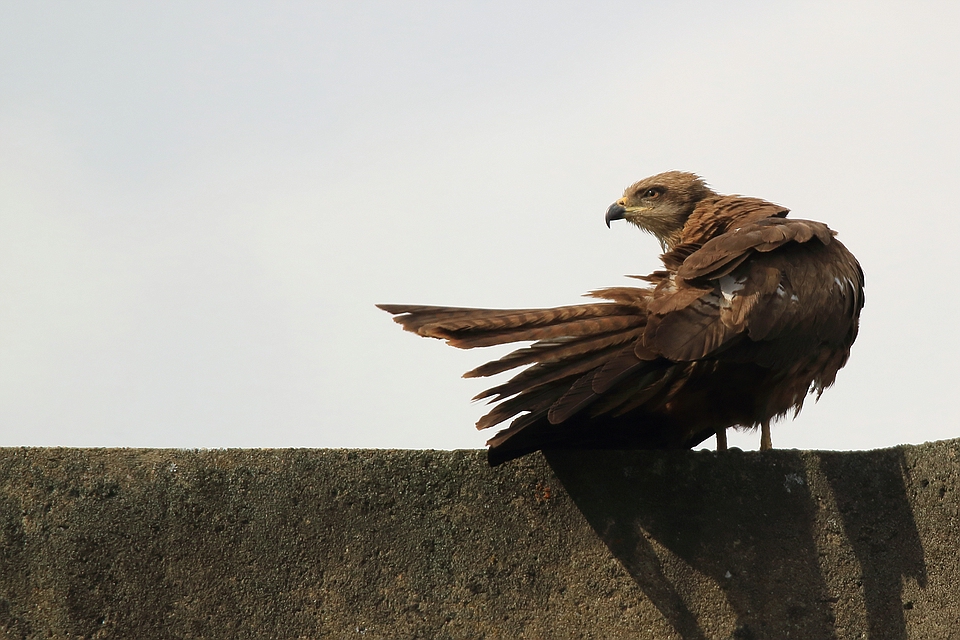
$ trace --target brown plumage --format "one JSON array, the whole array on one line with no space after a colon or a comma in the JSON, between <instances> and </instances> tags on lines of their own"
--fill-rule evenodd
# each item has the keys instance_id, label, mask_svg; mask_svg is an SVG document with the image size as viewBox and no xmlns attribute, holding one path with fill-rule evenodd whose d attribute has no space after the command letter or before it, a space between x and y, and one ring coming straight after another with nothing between
<instances>
[{"instance_id":1,"label":"brown plumage","mask_svg":"<svg viewBox=\"0 0 960 640\"><path fill-rule=\"evenodd\" d=\"M627 188L622 198L608 208L605 221L624 219L655 235L662 244L664 269L642 277L650 286L607 288L587 294L604 301L549 309L503 310L404 305L379 305L407 330L463 349L530 340L534 343L466 373L465 377L487 376L530 364L511 379L476 396L499 403L476 424L481 430L513 418L511 424L487 442L492 466L542 448L691 448L716 433L719 448L725 448L726 427L762 427L761 449L770 448L769 423L791 410L798 414L808 393L822 394L848 359L863 302L863 273L855 258L822 222L787 219L787 209L759 199L715 194L697 175L674 171L647 178Z\"/></svg>"}]
</instances>

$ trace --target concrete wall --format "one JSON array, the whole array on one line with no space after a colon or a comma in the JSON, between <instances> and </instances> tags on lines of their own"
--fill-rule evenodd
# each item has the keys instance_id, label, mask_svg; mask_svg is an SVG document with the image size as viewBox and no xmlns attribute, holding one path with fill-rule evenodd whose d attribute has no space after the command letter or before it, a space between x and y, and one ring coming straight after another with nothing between
<instances>
[{"instance_id":1,"label":"concrete wall","mask_svg":"<svg viewBox=\"0 0 960 640\"><path fill-rule=\"evenodd\" d=\"M489 470L480 451L0 449L0 638L658 638L703 639L960 638L960 537L958 477L960 440L869 452L568 452L533 456Z\"/></svg>"}]
</instances>

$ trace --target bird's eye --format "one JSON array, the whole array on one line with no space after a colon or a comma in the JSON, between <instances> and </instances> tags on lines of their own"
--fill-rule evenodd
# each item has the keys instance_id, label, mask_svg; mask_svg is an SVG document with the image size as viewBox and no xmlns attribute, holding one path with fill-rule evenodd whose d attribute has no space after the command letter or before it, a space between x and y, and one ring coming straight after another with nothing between
<instances>
[{"instance_id":1,"label":"bird's eye","mask_svg":"<svg viewBox=\"0 0 960 640\"><path fill-rule=\"evenodd\" d=\"M660 196L662 192L659 188L650 188L644 192L643 197L646 198L655 198Z\"/></svg>"}]
</instances>

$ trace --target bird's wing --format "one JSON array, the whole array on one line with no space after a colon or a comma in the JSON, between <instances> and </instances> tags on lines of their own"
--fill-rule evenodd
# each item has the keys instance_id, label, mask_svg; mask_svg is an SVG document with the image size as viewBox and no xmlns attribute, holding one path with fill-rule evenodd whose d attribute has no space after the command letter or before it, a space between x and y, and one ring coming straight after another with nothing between
<instances>
[{"instance_id":1,"label":"bird's wing","mask_svg":"<svg viewBox=\"0 0 960 640\"><path fill-rule=\"evenodd\" d=\"M553 401L546 413L551 424L559 424L584 411L590 416L619 417L642 406L650 410L666 404L682 389L683 381L695 363L706 359L750 361L766 368L797 359L825 343L839 347L844 354L855 336L856 317L862 304L862 273L853 258L822 223L776 217L752 221L697 246L678 247L664 262L678 261L677 272L659 272L650 278L657 285L646 299L643 333L629 346L581 376ZM601 290L594 295L610 298L615 290ZM773 340L788 332L792 339L788 342Z\"/></svg>"},{"instance_id":2,"label":"bird's wing","mask_svg":"<svg viewBox=\"0 0 960 640\"><path fill-rule=\"evenodd\" d=\"M772 340L788 330L802 343L804 336L815 342L831 341L836 332L843 333L862 305L863 278L859 266L827 226L817 222L782 218L768 218L747 223L708 241L685 257L673 277L661 283L648 306L649 315L643 339L645 347L671 360L685 363L717 354L742 338L755 342Z\"/></svg>"}]
</instances>

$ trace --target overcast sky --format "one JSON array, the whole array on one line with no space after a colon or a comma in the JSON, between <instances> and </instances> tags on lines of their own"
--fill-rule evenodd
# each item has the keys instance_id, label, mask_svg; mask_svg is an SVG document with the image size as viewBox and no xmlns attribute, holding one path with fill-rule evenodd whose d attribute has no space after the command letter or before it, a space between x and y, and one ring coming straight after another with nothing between
<instances>
[{"instance_id":1,"label":"overcast sky","mask_svg":"<svg viewBox=\"0 0 960 640\"><path fill-rule=\"evenodd\" d=\"M862 262L868 288L860 336L833 389L772 431L775 447L861 449L960 436L957 277L960 272L960 4L944 2L657 2L228 3L4 3L0 11L0 445L227 447L480 447L489 435L472 427L485 408L468 400L487 384L458 376L503 351L461 351L402 332L374 303L393 302L508 307L572 304L587 290L619 284L659 266L657 241L624 223L605 228L603 212L634 180L672 168L700 173L717 191L762 197L792 208L792 216L826 221ZM756 449L758 433L732 437L732 445Z\"/></svg>"}]
</instances>

